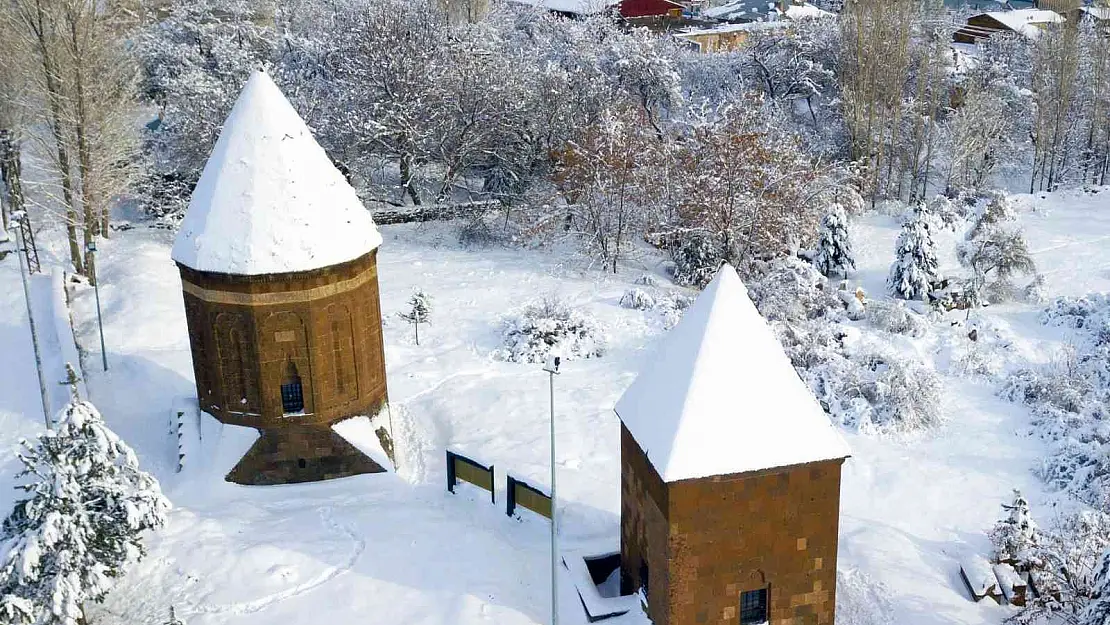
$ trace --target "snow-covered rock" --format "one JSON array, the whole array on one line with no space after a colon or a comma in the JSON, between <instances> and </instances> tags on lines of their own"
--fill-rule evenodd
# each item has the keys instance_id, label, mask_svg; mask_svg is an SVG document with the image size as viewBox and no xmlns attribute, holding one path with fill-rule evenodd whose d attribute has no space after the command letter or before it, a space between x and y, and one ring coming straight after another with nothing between
<instances>
[{"instance_id":1,"label":"snow-covered rock","mask_svg":"<svg viewBox=\"0 0 1110 625\"><path fill-rule=\"evenodd\" d=\"M268 75L260 71L252 75L228 117L196 187L172 250L172 260L195 270L244 275L307 271L352 260L377 248L382 240L369 212L317 142L306 125Z\"/></svg>"}]
</instances>

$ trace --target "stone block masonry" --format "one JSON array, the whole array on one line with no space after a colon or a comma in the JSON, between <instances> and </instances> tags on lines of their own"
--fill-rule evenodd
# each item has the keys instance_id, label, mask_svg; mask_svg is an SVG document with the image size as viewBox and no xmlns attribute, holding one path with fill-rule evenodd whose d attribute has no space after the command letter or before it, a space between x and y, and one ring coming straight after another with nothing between
<instances>
[{"instance_id":1,"label":"stone block masonry","mask_svg":"<svg viewBox=\"0 0 1110 625\"><path fill-rule=\"evenodd\" d=\"M832 625L834 617L841 459L832 460L739 474L663 483L631 435L622 427L622 566L626 593L647 582L648 612L656 625L738 625L741 593L767 588L768 618L772 625Z\"/></svg>"},{"instance_id":2,"label":"stone block masonry","mask_svg":"<svg viewBox=\"0 0 1110 625\"><path fill-rule=\"evenodd\" d=\"M387 394L375 250L361 257L339 265L302 272L248 276L202 272L179 265L198 395L202 409L226 424L259 428L263 436L228 478L239 483L276 483L322 479L384 470L331 432L330 425L350 416L377 414L387 402Z\"/></svg>"}]
</instances>

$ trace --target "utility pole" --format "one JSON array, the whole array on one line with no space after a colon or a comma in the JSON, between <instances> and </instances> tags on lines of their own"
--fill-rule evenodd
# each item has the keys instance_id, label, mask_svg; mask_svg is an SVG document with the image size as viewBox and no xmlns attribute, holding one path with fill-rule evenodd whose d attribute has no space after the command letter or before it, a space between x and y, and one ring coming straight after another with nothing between
<instances>
[{"instance_id":1,"label":"utility pole","mask_svg":"<svg viewBox=\"0 0 1110 625\"><path fill-rule=\"evenodd\" d=\"M101 311L101 307L99 295L99 280L95 275L95 253L97 250L95 241L89 241L86 247L90 260L89 267L95 294L99 335L102 357L103 370L107 371L108 369Z\"/></svg>"},{"instance_id":2,"label":"utility pole","mask_svg":"<svg viewBox=\"0 0 1110 625\"><path fill-rule=\"evenodd\" d=\"M20 265L20 272L25 299L37 374L40 390L40 395L45 426L50 429L50 410L46 384L44 375L41 355L33 313L28 278L28 269L25 262L24 255L28 252L22 222L28 218L24 211L17 211L11 215L11 221L19 222L20 227L16 228L20 234L20 248L17 252Z\"/></svg>"},{"instance_id":3,"label":"utility pole","mask_svg":"<svg viewBox=\"0 0 1110 625\"><path fill-rule=\"evenodd\" d=\"M551 593L551 621L552 625L558 625L558 584L557 580L558 566L557 533L556 463L554 391L554 376L558 374L561 358L554 349L543 369L549 374L550 416L550 456L551 478L551 568L552 582Z\"/></svg>"}]
</instances>

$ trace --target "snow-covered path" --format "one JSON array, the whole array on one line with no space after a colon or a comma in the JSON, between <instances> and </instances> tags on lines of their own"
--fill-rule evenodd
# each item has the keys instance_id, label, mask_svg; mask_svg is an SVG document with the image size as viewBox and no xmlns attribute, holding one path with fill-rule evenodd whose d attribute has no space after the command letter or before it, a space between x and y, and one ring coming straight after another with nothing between
<instances>
[{"instance_id":1,"label":"snow-covered path","mask_svg":"<svg viewBox=\"0 0 1110 625\"><path fill-rule=\"evenodd\" d=\"M13 253L0 261L0 510L8 511L16 493L12 488L15 474L20 466L15 456L20 438L33 439L44 427L43 412L31 338L27 319L26 306L17 257Z\"/></svg>"}]
</instances>

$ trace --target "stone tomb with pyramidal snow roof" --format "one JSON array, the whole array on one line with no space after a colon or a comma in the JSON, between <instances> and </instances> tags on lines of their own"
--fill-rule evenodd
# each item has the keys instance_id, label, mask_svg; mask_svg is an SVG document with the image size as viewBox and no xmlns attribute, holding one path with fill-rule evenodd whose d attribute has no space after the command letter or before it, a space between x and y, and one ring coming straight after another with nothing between
<instances>
[{"instance_id":1,"label":"stone tomb with pyramidal snow roof","mask_svg":"<svg viewBox=\"0 0 1110 625\"><path fill-rule=\"evenodd\" d=\"M171 253L179 268L200 408L225 424L256 428L262 435L226 478L241 484L270 484L311 481L385 470L333 431L332 425L351 416L375 415L387 402L376 255L381 238L371 216L275 84L264 72L253 73L226 121L193 194Z\"/></svg>"},{"instance_id":2,"label":"stone tomb with pyramidal snow roof","mask_svg":"<svg viewBox=\"0 0 1110 625\"><path fill-rule=\"evenodd\" d=\"M753 624L832 625L834 617L841 465L850 451L804 383L798 377L772 331L755 308L735 270L726 264L668 335L615 406L621 421L621 567L624 593L643 591L654 625L742 625Z\"/></svg>"}]
</instances>

